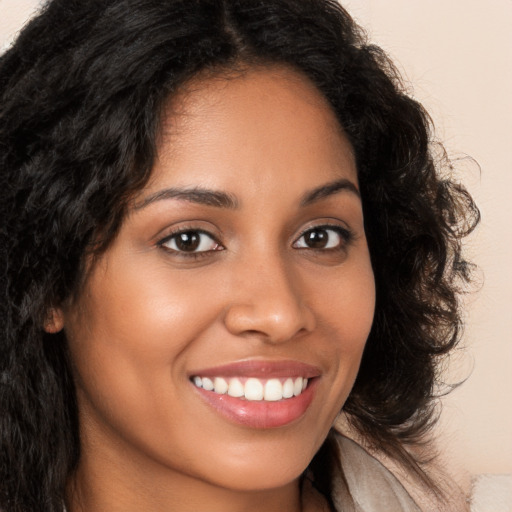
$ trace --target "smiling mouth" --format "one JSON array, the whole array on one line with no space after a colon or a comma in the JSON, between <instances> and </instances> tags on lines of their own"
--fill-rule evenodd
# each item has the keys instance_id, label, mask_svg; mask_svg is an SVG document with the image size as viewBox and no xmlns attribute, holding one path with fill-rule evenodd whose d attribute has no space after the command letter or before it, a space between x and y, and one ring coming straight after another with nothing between
<instances>
[{"instance_id":1,"label":"smiling mouth","mask_svg":"<svg viewBox=\"0 0 512 512\"><path fill-rule=\"evenodd\" d=\"M196 387L209 391L219 395L224 395L249 401L256 401L273 402L280 401L299 396L307 388L309 379L305 377L271 378L267 379L239 377L232 377L228 378L220 377L208 377L194 376L190 379Z\"/></svg>"},{"instance_id":2,"label":"smiling mouth","mask_svg":"<svg viewBox=\"0 0 512 512\"><path fill-rule=\"evenodd\" d=\"M189 380L197 395L202 400L222 417L245 428L265 429L283 427L293 424L305 415L314 399L323 371L316 366L293 360L268 361L256 359L241 361L210 368L197 369L189 374Z\"/></svg>"}]
</instances>

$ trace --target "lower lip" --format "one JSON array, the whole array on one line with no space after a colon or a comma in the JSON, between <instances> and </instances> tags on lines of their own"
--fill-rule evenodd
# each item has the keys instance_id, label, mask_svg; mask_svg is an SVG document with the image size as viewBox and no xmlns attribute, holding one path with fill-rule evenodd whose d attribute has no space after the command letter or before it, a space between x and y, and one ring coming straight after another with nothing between
<instances>
[{"instance_id":1,"label":"lower lip","mask_svg":"<svg viewBox=\"0 0 512 512\"><path fill-rule=\"evenodd\" d=\"M194 387L201 397L220 414L230 421L247 427L265 429L281 427L290 424L303 416L313 400L317 379L311 379L307 387L299 396L274 402L268 401L253 401L237 398L224 394L220 394L200 388Z\"/></svg>"}]
</instances>

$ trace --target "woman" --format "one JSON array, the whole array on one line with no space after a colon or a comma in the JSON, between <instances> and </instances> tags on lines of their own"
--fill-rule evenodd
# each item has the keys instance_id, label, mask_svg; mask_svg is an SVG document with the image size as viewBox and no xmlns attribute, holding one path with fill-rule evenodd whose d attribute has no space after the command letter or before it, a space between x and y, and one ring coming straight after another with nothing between
<instances>
[{"instance_id":1,"label":"woman","mask_svg":"<svg viewBox=\"0 0 512 512\"><path fill-rule=\"evenodd\" d=\"M399 482L364 450L331 429L340 411L365 442L403 465L426 486L436 485L407 448L426 443L434 418L434 395L439 363L458 341L457 286L469 277L459 242L476 224L478 213L466 191L438 173L439 157L429 144L429 120L419 104L405 95L392 65L378 48L367 45L361 31L337 3L326 0L172 0L52 0L0 60L2 318L0 507L6 511L111 510L269 510L419 510Z\"/></svg>"}]
</instances>

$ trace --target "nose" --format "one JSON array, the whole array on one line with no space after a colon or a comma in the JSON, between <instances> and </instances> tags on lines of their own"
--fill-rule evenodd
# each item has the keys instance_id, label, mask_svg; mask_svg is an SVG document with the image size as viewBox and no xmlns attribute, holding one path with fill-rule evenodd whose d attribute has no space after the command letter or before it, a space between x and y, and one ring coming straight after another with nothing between
<instances>
[{"instance_id":1,"label":"nose","mask_svg":"<svg viewBox=\"0 0 512 512\"><path fill-rule=\"evenodd\" d=\"M313 331L316 324L315 316L312 309L305 302L305 286L295 274L277 257L272 261L265 257L264 262L243 262L232 268L235 278L233 282L234 293L224 318L225 325L228 331L237 336L254 336L259 337L268 343L277 344L290 340L301 334Z\"/></svg>"}]
</instances>

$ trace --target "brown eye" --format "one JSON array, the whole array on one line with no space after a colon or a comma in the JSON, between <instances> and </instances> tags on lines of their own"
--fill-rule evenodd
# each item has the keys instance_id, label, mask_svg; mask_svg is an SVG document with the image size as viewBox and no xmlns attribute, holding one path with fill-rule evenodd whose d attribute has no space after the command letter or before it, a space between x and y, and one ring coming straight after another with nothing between
<instances>
[{"instance_id":1,"label":"brown eye","mask_svg":"<svg viewBox=\"0 0 512 512\"><path fill-rule=\"evenodd\" d=\"M160 243L161 246L176 252L195 253L205 252L219 250L220 246L216 240L210 235L204 232L196 230L187 230L175 234L167 238Z\"/></svg>"},{"instance_id":2,"label":"brown eye","mask_svg":"<svg viewBox=\"0 0 512 512\"><path fill-rule=\"evenodd\" d=\"M320 250L325 249L334 249L343 247L349 240L350 234L340 227L323 226L313 228L303 233L299 239L294 244L294 248L300 248Z\"/></svg>"},{"instance_id":3,"label":"brown eye","mask_svg":"<svg viewBox=\"0 0 512 512\"><path fill-rule=\"evenodd\" d=\"M304 236L304 242L308 247L318 249L325 248L329 242L329 234L327 230L321 229L317 229L308 232Z\"/></svg>"},{"instance_id":4,"label":"brown eye","mask_svg":"<svg viewBox=\"0 0 512 512\"><path fill-rule=\"evenodd\" d=\"M200 246L201 238L199 234L195 232L187 232L176 235L175 243L178 250L185 251L194 251Z\"/></svg>"}]
</instances>

